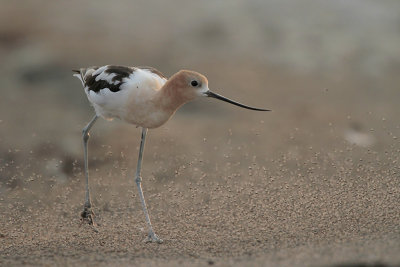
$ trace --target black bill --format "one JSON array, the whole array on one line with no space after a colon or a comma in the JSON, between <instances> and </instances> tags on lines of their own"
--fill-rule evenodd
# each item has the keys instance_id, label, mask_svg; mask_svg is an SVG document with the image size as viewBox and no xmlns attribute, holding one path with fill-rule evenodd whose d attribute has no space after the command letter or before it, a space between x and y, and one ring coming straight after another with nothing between
<instances>
[{"instance_id":1,"label":"black bill","mask_svg":"<svg viewBox=\"0 0 400 267\"><path fill-rule=\"evenodd\" d=\"M224 101L240 107L252 110L261 111L272 111L267 109L262 109L248 106L234 101L227 98L218 94L214 93L210 91L208 91L204 93L207 97L217 98L216 99Z\"/></svg>"}]
</instances>

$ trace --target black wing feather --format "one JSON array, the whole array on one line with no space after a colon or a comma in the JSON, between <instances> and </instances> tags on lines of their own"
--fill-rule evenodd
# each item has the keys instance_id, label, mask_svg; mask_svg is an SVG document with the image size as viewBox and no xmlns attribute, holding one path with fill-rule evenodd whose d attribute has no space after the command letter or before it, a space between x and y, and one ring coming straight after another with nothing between
<instances>
[{"instance_id":1,"label":"black wing feather","mask_svg":"<svg viewBox=\"0 0 400 267\"><path fill-rule=\"evenodd\" d=\"M103 89L107 88L113 92L117 92L121 90L120 86L122 85L123 79L129 77L134 72L134 68L130 67L110 65L105 68L103 72L108 74L116 74L112 79L112 83L110 83L106 80L101 79L96 82L96 79L102 72L95 75L90 74L88 75L84 75L84 82L90 92L91 91L98 92ZM94 70L98 70L98 67L95 67ZM114 83L117 82L117 84Z\"/></svg>"}]
</instances>

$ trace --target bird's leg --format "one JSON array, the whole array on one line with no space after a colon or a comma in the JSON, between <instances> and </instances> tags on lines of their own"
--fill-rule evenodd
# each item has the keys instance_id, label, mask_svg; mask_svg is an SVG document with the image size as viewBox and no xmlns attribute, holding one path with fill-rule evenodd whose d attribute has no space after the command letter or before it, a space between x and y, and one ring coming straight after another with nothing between
<instances>
[{"instance_id":1,"label":"bird's leg","mask_svg":"<svg viewBox=\"0 0 400 267\"><path fill-rule=\"evenodd\" d=\"M142 206L145 216L146 221L148 225L149 229L148 237L145 240L145 242L152 242L161 243L164 241L158 237L154 232L151 223L149 215L147 209L142 189L141 184L142 179L141 176L141 167L144 148L145 141L147 130L147 128L142 128L141 141L139 152L137 167L136 173L135 176L135 180L138 188L140 200L141 200Z\"/></svg>"},{"instance_id":2,"label":"bird's leg","mask_svg":"<svg viewBox=\"0 0 400 267\"><path fill-rule=\"evenodd\" d=\"M92 127L96 121L98 117L99 116L95 115L92 120L88 123L86 127L84 127L82 131L84 150L84 160L85 174L86 184L85 193L86 191L85 198L84 209L82 213L81 212L82 221L87 223L91 225L94 225L94 219L93 221L94 214L92 210L92 208L89 189L89 181L88 160L88 146L89 132Z\"/></svg>"}]
</instances>

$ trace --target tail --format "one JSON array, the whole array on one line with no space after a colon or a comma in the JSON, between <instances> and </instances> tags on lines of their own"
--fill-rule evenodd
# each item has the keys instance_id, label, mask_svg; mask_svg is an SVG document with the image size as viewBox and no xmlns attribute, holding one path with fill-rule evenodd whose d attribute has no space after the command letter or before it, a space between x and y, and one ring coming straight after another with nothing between
<instances>
[{"instance_id":1,"label":"tail","mask_svg":"<svg viewBox=\"0 0 400 267\"><path fill-rule=\"evenodd\" d=\"M78 69L80 70L75 69L71 70L75 73L72 75L76 77L80 80L81 80L83 87L85 87L85 78L87 79L89 75L99 68L100 67L94 66L93 67L83 68Z\"/></svg>"},{"instance_id":2,"label":"tail","mask_svg":"<svg viewBox=\"0 0 400 267\"><path fill-rule=\"evenodd\" d=\"M72 75L76 77L82 82L82 85L85 86L84 82L84 78L83 77L82 72L84 69L77 70L75 69L73 70L72 70L75 74Z\"/></svg>"}]
</instances>

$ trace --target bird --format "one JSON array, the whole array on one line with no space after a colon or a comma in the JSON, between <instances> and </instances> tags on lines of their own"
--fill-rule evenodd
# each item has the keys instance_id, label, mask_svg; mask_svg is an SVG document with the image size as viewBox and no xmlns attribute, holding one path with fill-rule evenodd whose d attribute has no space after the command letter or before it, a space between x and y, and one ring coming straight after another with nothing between
<instances>
[{"instance_id":1,"label":"bird","mask_svg":"<svg viewBox=\"0 0 400 267\"><path fill-rule=\"evenodd\" d=\"M169 78L153 67L134 67L114 65L104 65L106 66L82 68L75 70L73 75L81 81L88 100L95 110L95 115L83 129L82 133L84 152L85 184L85 198L84 207L80 217L82 221L95 226L89 187L88 146L89 132L99 117L109 120L118 119L122 121L142 128L140 145L137 166L135 174L135 180L148 229L148 233L144 242L163 243L162 239L155 234L150 219L141 184L142 180L141 171L146 135L149 129L160 127L167 122L180 106L199 97L205 97L217 99L247 109L258 111L271 111L267 109L257 108L245 105L213 92L208 87L208 81L205 76L197 72L189 70L180 70Z\"/></svg>"}]
</instances>

